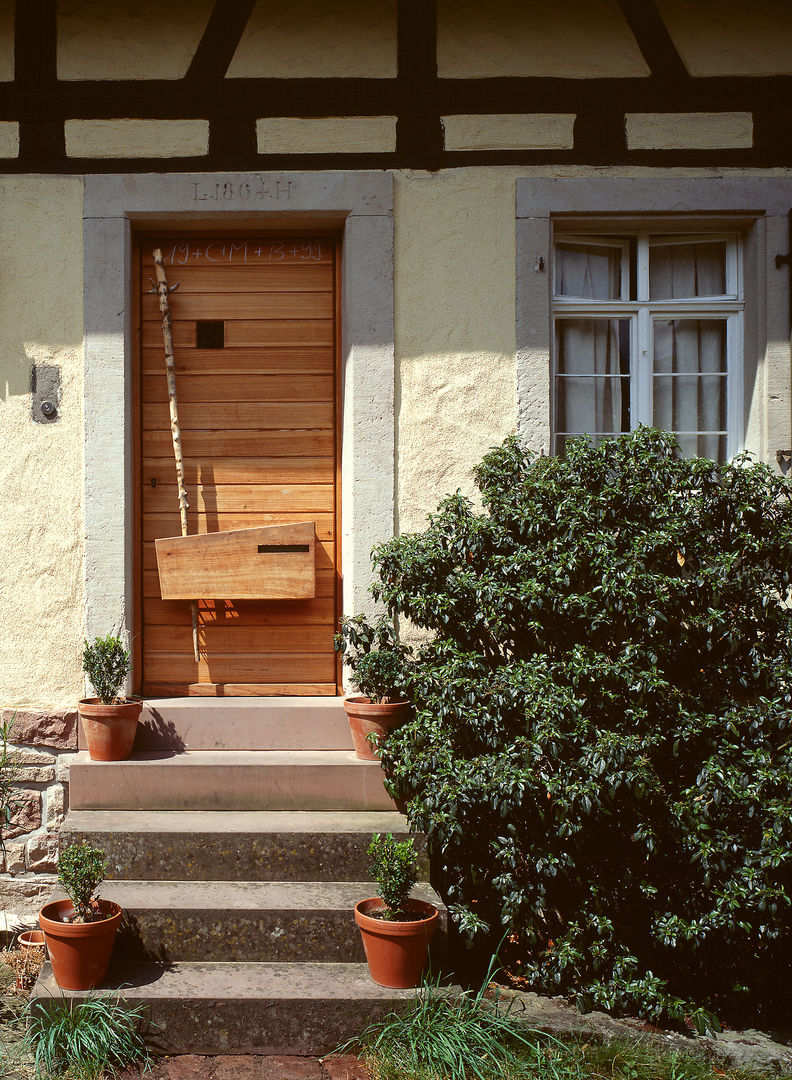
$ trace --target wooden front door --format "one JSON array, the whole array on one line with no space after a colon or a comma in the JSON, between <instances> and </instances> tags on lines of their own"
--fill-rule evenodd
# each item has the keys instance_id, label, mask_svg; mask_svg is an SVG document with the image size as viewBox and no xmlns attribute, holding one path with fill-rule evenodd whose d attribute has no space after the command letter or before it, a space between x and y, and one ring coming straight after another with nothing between
<instances>
[{"instance_id":1,"label":"wooden front door","mask_svg":"<svg viewBox=\"0 0 792 1080\"><path fill-rule=\"evenodd\" d=\"M139 419L139 630L136 655L140 690L147 695L327 695L337 693L333 633L336 621L337 580L336 327L336 250L333 236L201 237L146 235L138 238L140 338ZM171 295L177 386L191 533L311 521L316 524L316 597L308 600L236 600L232 597L203 597L199 604L200 661L193 660L190 602L161 600L154 538L180 535L180 524L160 318L156 295L150 293L154 276L152 251L160 246L170 285L179 285Z\"/></svg>"}]
</instances>

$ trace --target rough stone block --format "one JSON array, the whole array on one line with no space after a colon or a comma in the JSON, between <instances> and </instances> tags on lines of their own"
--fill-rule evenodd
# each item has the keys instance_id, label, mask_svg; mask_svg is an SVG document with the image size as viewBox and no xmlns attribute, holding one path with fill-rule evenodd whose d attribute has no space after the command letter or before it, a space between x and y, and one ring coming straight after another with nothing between
<instances>
[{"instance_id":1,"label":"rough stone block","mask_svg":"<svg viewBox=\"0 0 792 1080\"><path fill-rule=\"evenodd\" d=\"M12 812L10 824L7 828L5 835L10 839L34 831L40 827L42 822L41 811L41 794L37 791L29 791L21 790L14 796L16 805Z\"/></svg>"},{"instance_id":2,"label":"rough stone block","mask_svg":"<svg viewBox=\"0 0 792 1080\"><path fill-rule=\"evenodd\" d=\"M0 868L4 869L6 873L13 874L24 873L25 869L24 844L9 844L4 847L6 851L4 865L0 859Z\"/></svg>"},{"instance_id":3,"label":"rough stone block","mask_svg":"<svg viewBox=\"0 0 792 1080\"><path fill-rule=\"evenodd\" d=\"M55 778L55 766L33 767L28 766L21 769L20 778L20 783L51 783Z\"/></svg>"},{"instance_id":4,"label":"rough stone block","mask_svg":"<svg viewBox=\"0 0 792 1080\"><path fill-rule=\"evenodd\" d=\"M27 841L27 863L29 871L37 873L50 873L56 871L58 850L58 837L56 833L41 833Z\"/></svg>"},{"instance_id":5,"label":"rough stone block","mask_svg":"<svg viewBox=\"0 0 792 1080\"><path fill-rule=\"evenodd\" d=\"M30 708L26 709L5 708L0 715L0 722L5 721L12 724L11 736L14 742L38 746L49 746L59 748L77 750L77 709L54 710Z\"/></svg>"},{"instance_id":6,"label":"rough stone block","mask_svg":"<svg viewBox=\"0 0 792 1080\"><path fill-rule=\"evenodd\" d=\"M51 875L41 875L36 877L14 878L0 877L0 905L20 915L36 912L46 900L52 891L56 878Z\"/></svg>"},{"instance_id":7,"label":"rough stone block","mask_svg":"<svg viewBox=\"0 0 792 1080\"><path fill-rule=\"evenodd\" d=\"M46 825L48 830L55 830L59 829L64 820L67 806L67 790L62 783L50 787L47 791L46 816Z\"/></svg>"},{"instance_id":8,"label":"rough stone block","mask_svg":"<svg viewBox=\"0 0 792 1080\"><path fill-rule=\"evenodd\" d=\"M66 752L58 755L57 760L56 771L57 781L64 783L68 783L69 779L69 768L70 764L77 756L77 752Z\"/></svg>"},{"instance_id":9,"label":"rough stone block","mask_svg":"<svg viewBox=\"0 0 792 1080\"><path fill-rule=\"evenodd\" d=\"M15 760L19 765L40 767L54 766L56 761L55 755L26 747L14 750L14 756Z\"/></svg>"}]
</instances>

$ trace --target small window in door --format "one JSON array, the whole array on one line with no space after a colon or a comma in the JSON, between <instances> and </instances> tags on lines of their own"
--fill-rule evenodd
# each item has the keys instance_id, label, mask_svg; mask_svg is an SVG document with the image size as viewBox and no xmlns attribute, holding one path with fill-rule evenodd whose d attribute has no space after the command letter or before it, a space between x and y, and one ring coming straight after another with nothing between
<instances>
[{"instance_id":1,"label":"small window in door","mask_svg":"<svg viewBox=\"0 0 792 1080\"><path fill-rule=\"evenodd\" d=\"M199 349L220 349L224 348L224 320L198 320L196 323L196 347Z\"/></svg>"}]
</instances>

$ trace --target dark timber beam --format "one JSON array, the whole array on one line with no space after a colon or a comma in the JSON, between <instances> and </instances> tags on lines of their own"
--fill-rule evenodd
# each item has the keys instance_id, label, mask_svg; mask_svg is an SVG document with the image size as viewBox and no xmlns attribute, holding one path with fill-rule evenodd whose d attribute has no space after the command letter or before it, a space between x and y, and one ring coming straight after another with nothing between
<instances>
[{"instance_id":1,"label":"dark timber beam","mask_svg":"<svg viewBox=\"0 0 792 1080\"><path fill-rule=\"evenodd\" d=\"M57 78L57 0L17 0L15 7L15 33L14 46L15 88L17 92L17 104L13 118L20 121L20 156L32 160L44 159L55 160L65 157L64 127L56 110L40 109L39 104L42 99L52 101L55 97Z\"/></svg>"},{"instance_id":2,"label":"dark timber beam","mask_svg":"<svg viewBox=\"0 0 792 1080\"><path fill-rule=\"evenodd\" d=\"M201 40L185 77L185 81L204 104L205 114L209 120L209 156L237 156L242 161L257 153L255 127L256 115L245 110L216 110L213 103L219 99L218 90L222 85L255 5L255 0L217 0Z\"/></svg>"},{"instance_id":3,"label":"dark timber beam","mask_svg":"<svg viewBox=\"0 0 792 1080\"><path fill-rule=\"evenodd\" d=\"M618 0L621 9L639 48L650 70L653 75L681 79L686 78L688 73L684 63L659 13L653 0Z\"/></svg>"},{"instance_id":4,"label":"dark timber beam","mask_svg":"<svg viewBox=\"0 0 792 1080\"><path fill-rule=\"evenodd\" d=\"M440 115L437 109L437 0L398 0L397 38L398 88L397 127L397 152L403 160L421 168L438 169L443 147L443 135Z\"/></svg>"}]
</instances>

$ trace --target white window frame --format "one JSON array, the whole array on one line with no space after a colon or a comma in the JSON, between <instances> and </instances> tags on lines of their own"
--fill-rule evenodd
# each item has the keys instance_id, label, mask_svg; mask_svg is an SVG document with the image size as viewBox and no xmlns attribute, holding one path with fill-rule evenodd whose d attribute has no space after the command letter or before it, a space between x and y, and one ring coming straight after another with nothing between
<instances>
[{"instance_id":1,"label":"white window frame","mask_svg":"<svg viewBox=\"0 0 792 1080\"><path fill-rule=\"evenodd\" d=\"M650 222L646 228L625 230L622 245L617 231L611 232L606 225L598 232L557 230L553 239L552 255L551 342L551 438L554 452L557 438L572 434L559 431L556 423L558 379L562 377L557 370L555 326L558 319L574 317L630 320L630 428L634 431L640 423L652 425L653 420L653 323L662 318L689 317L699 319L722 319L726 321L727 383L726 431L677 433L726 435L726 455L730 458L742 449L744 422L743 359L744 328L743 323L744 301L742 236L738 233L699 230L653 231ZM726 292L722 295L681 300L651 300L649 293L649 246L718 241L726 243ZM556 296L556 246L565 243L579 243L593 246L622 247L621 300L594 300ZM629 266L626 249L633 238L636 242L636 300L629 299Z\"/></svg>"}]
</instances>

